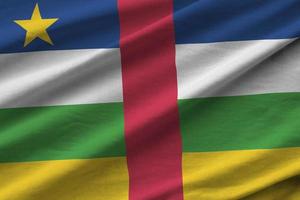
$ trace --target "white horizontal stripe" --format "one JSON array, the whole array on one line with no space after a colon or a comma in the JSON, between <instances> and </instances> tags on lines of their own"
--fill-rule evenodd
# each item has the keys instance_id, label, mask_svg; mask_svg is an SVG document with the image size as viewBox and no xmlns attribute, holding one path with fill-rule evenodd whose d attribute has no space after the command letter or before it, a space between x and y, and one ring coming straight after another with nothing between
<instances>
[{"instance_id":1,"label":"white horizontal stripe","mask_svg":"<svg viewBox=\"0 0 300 200\"><path fill-rule=\"evenodd\" d=\"M36 106L57 105L118 102L123 101L122 92L121 65L119 49L95 49L91 50L75 50L53 51L7 54L0 54L0 108Z\"/></svg>"},{"instance_id":2,"label":"white horizontal stripe","mask_svg":"<svg viewBox=\"0 0 300 200\"><path fill-rule=\"evenodd\" d=\"M300 42L293 39L284 39L280 40L261 40L199 44L176 45L176 59L178 82L178 93L179 99L184 99L201 97L245 95L269 93L294 92L300 92Z\"/></svg>"}]
</instances>

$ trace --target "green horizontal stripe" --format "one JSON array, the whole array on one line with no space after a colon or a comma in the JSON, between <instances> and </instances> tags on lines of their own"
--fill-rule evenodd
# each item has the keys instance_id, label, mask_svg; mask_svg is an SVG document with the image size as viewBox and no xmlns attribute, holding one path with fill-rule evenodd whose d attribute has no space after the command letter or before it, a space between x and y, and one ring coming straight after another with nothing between
<instances>
[{"instance_id":1,"label":"green horizontal stripe","mask_svg":"<svg viewBox=\"0 0 300 200\"><path fill-rule=\"evenodd\" d=\"M221 151L232 150L267 149L286 147L300 147L300 93L283 93L281 94L269 94L246 96L224 97L218 97L199 99L179 100L180 120L181 131L183 139L183 152Z\"/></svg>"},{"instance_id":2,"label":"green horizontal stripe","mask_svg":"<svg viewBox=\"0 0 300 200\"><path fill-rule=\"evenodd\" d=\"M104 104L80 105L60 106L25 108L0 109L0 162L12 162L31 161L50 160L73 159L95 158L100 157L125 156L125 151L123 109L123 103L108 103Z\"/></svg>"}]
</instances>

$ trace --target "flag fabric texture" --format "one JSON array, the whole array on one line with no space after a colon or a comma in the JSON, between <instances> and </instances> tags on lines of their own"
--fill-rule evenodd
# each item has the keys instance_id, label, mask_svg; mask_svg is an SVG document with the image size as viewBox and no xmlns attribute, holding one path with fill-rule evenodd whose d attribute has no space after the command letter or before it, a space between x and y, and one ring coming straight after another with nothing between
<instances>
[{"instance_id":1,"label":"flag fabric texture","mask_svg":"<svg viewBox=\"0 0 300 200\"><path fill-rule=\"evenodd\" d=\"M230 200L237 199L260 200L300 200L300 43L297 39L300 35L300 0L88 0L0 0L0 200Z\"/></svg>"}]
</instances>

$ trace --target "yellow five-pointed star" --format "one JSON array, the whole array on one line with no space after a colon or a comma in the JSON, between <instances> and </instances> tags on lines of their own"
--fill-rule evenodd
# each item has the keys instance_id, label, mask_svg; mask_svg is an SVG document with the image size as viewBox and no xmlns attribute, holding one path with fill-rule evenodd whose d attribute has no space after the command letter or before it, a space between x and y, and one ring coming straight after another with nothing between
<instances>
[{"instance_id":1,"label":"yellow five-pointed star","mask_svg":"<svg viewBox=\"0 0 300 200\"><path fill-rule=\"evenodd\" d=\"M53 45L53 43L46 30L53 24L58 20L58 18L42 19L39 8L38 4L36 4L30 20L17 20L13 21L16 23L20 26L25 30L26 30L26 36L24 46L25 47L37 38L39 38L44 41L52 45Z\"/></svg>"}]
</instances>

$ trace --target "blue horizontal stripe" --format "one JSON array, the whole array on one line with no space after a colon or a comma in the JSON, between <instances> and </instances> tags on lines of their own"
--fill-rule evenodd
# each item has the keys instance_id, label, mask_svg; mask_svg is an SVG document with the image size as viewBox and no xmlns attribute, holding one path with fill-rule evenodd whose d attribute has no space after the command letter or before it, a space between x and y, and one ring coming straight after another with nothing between
<instances>
[{"instance_id":1,"label":"blue horizontal stripe","mask_svg":"<svg viewBox=\"0 0 300 200\"><path fill-rule=\"evenodd\" d=\"M189 43L204 43L228 41L253 40L266 39L280 39L298 37L300 36L300 0L174 0L174 15L176 34L176 43L180 44Z\"/></svg>"},{"instance_id":2,"label":"blue horizontal stripe","mask_svg":"<svg viewBox=\"0 0 300 200\"><path fill-rule=\"evenodd\" d=\"M41 0L37 1L33 0L0 0L0 53L21 52L47 50L52 50L100 48L111 48L119 46L119 23L117 5L117 0ZM24 43L26 31L16 24L13 20L23 20L30 19L36 3L40 4L39 5L42 18L60 18L57 22L50 27L49 27L47 31L54 44L53 47L40 39L35 39L34 41L24 48Z\"/></svg>"},{"instance_id":3,"label":"blue horizontal stripe","mask_svg":"<svg viewBox=\"0 0 300 200\"><path fill-rule=\"evenodd\" d=\"M110 48L119 47L119 24L117 4L117 0L43 0L37 1L33 0L10 0L0 1L0 53L21 52L47 50L79 49L100 48ZM280 39L298 37L300 36L300 0L174 0L174 15L176 39L176 44L193 43L203 43L227 41L253 40L264 39ZM34 7L37 2L39 3L41 13L43 18L58 18L60 19L47 30L54 44L54 47L39 39L36 39L27 46L23 48L26 32L13 21L18 20L30 19Z\"/></svg>"}]
</instances>

